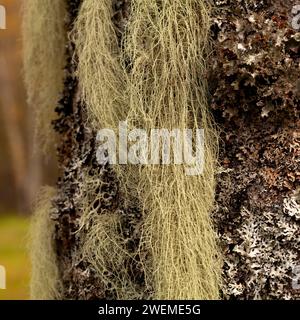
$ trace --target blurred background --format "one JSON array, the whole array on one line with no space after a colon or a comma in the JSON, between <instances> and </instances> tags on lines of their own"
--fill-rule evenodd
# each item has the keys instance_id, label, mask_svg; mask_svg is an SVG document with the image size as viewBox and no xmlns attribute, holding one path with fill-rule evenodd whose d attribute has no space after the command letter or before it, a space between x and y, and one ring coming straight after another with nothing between
<instances>
[{"instance_id":1,"label":"blurred background","mask_svg":"<svg viewBox=\"0 0 300 320\"><path fill-rule=\"evenodd\" d=\"M46 160L42 158L33 143L34 129L34 118L30 109L26 104L26 96L23 84L22 66L21 15L22 0L0 0L0 4L6 9L6 30L0 29L0 162L0 264L6 268L6 290L0 290L0 300L7 299L29 299L29 288L30 266L27 247L28 230L33 201L41 185L52 184L55 179L55 168L50 157Z\"/></svg>"}]
</instances>

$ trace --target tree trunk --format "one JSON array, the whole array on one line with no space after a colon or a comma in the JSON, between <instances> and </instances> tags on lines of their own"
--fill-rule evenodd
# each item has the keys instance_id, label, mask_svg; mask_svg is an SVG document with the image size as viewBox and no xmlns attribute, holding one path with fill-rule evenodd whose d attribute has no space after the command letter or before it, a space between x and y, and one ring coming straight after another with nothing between
<instances>
[{"instance_id":1,"label":"tree trunk","mask_svg":"<svg viewBox=\"0 0 300 320\"><path fill-rule=\"evenodd\" d=\"M292 284L295 269L299 263L300 235L299 136L300 132L299 107L299 33L291 27L290 18L293 1L226 0L228 1L214 1L211 24L213 53L209 58L209 72L207 76L209 87L209 105L220 131L220 148L217 191L213 217L223 255L223 278L222 297L226 299L257 299L266 298L295 299L300 297L300 293ZM95 176L84 199L95 212L103 210L119 212L123 234L128 241L128 250L135 253L140 244L141 210L138 203L128 205L112 167L99 165L96 160L96 132L87 125L87 113L76 75L77 59L71 59L74 54L74 44L70 39L67 46L67 60L64 93L56 109L59 117L53 124L60 137L57 153L61 172L51 216L56 225L55 245L63 290L62 295L64 299L119 299L119 291L108 283L103 283L92 265L81 257L78 250L85 239L85 231L80 229L79 222L82 210L82 184ZM153 289L147 282L141 265L139 253L133 259L129 257L122 266L130 266L129 276L141 298L149 298ZM130 12L129 0L111 0L115 13L112 18L122 47L122 34ZM79 10L81 1L66 0L68 16L66 27L70 33ZM107 279L112 279L116 274L107 274ZM102 201L98 201L100 193Z\"/></svg>"}]
</instances>

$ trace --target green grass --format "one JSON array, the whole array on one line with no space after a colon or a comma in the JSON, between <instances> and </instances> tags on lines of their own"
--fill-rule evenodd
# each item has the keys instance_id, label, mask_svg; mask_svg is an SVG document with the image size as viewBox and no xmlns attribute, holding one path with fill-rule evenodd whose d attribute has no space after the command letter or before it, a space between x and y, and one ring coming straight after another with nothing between
<instances>
[{"instance_id":1,"label":"green grass","mask_svg":"<svg viewBox=\"0 0 300 320\"><path fill-rule=\"evenodd\" d=\"M10 216L0 216L0 265L4 266L6 270L6 290L0 290L0 300L22 300L29 299L29 288L30 266L28 254L26 246L27 244L27 237L29 225L29 220L30 219L14 215Z\"/></svg>"}]
</instances>

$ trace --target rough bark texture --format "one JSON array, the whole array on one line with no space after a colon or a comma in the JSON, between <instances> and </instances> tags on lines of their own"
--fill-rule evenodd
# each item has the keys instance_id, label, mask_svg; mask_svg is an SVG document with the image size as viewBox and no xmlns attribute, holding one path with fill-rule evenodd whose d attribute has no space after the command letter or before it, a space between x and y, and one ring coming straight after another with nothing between
<instances>
[{"instance_id":1,"label":"rough bark texture","mask_svg":"<svg viewBox=\"0 0 300 320\"><path fill-rule=\"evenodd\" d=\"M293 290L291 281L293 268L299 264L300 234L299 144L300 125L299 116L299 83L300 43L299 33L292 29L289 20L294 1L258 1L254 0L240 1L216 1L217 7L212 26L215 48L211 68L211 105L216 119L221 129L221 148L220 161L223 171L219 176L215 217L223 246L225 259L224 270L225 289L223 293L226 298L299 298L299 291Z\"/></svg>"},{"instance_id":2,"label":"rough bark texture","mask_svg":"<svg viewBox=\"0 0 300 320\"><path fill-rule=\"evenodd\" d=\"M299 298L300 294L291 287L292 270L299 262L299 222L300 218L299 159L299 53L300 36L290 26L289 19L293 1L246 0L215 1L212 29L214 52L212 57L209 76L211 108L221 131L220 173L216 197L216 207L214 216L224 254L224 298L250 299L255 298ZM138 245L140 216L138 208L126 208L113 172L110 167L99 167L95 159L95 134L85 123L85 108L80 101L80 91L76 80L73 76L77 63L70 58L73 54L73 46L70 42L67 47L68 59L66 70L65 89L57 110L59 117L54 126L61 136L58 153L61 170L61 177L58 182L58 194L52 216L56 223L56 235L57 251L66 299L97 299L102 298L115 299L117 293L102 284L91 267L78 255L81 239L78 230L78 220L80 216L80 185L86 173L105 181L104 187L95 188L95 193L104 193L106 201L94 204L93 194L89 194L89 200L96 210L101 205L108 209L119 209L126 236L132 239L127 246L133 248ZM120 40L128 14L129 1L111 0L116 13L113 18ZM67 0L69 15L66 27L71 30L81 1ZM143 273L136 266L131 272L133 281L144 287Z\"/></svg>"}]
</instances>

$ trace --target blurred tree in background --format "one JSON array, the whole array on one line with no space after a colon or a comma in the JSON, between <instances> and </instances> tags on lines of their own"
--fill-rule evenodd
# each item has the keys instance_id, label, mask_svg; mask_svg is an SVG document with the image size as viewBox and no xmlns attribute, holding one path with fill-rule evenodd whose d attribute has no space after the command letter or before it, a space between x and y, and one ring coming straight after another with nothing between
<instances>
[{"instance_id":1,"label":"blurred tree in background","mask_svg":"<svg viewBox=\"0 0 300 320\"><path fill-rule=\"evenodd\" d=\"M0 30L0 120L3 125L0 128L0 212L19 212L26 213L30 212L32 200L43 181L51 183L47 177L53 176L53 167L47 163L47 172L42 172L42 168L43 164L38 151L34 149L33 138L34 131L33 124L33 117L31 114L30 109L26 107L26 98L23 86L22 60L21 37L21 14L22 0L2 0L1 3L6 9L6 30ZM51 162L50 158L43 161Z\"/></svg>"}]
</instances>

